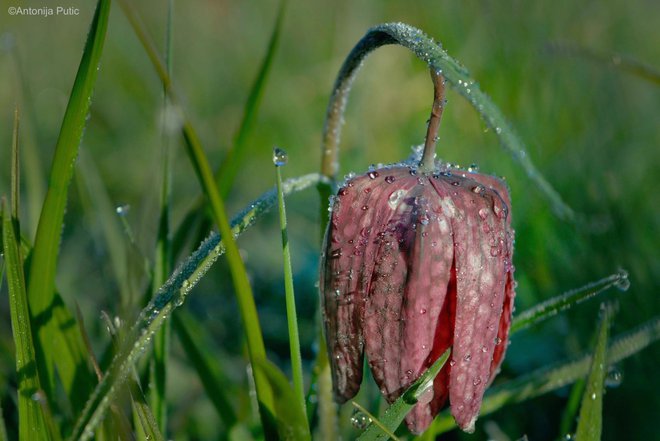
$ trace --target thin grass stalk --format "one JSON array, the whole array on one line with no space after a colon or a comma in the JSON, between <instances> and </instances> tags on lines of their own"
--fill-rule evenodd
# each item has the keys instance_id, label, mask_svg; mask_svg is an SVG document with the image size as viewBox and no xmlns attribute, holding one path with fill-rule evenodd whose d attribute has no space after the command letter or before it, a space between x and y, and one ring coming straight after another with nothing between
<instances>
[{"instance_id":1,"label":"thin grass stalk","mask_svg":"<svg viewBox=\"0 0 660 441\"><path fill-rule=\"evenodd\" d=\"M629 287L630 283L627 271L621 269L616 273L601 279L547 300L532 307L515 316L512 321L510 332L512 334L553 316L562 311L594 297L610 288L615 287L622 291L626 291Z\"/></svg>"},{"instance_id":2,"label":"thin grass stalk","mask_svg":"<svg viewBox=\"0 0 660 441\"><path fill-rule=\"evenodd\" d=\"M17 242L17 224L7 210L6 200L2 197L1 206L3 225L3 249L7 270L7 282L8 286L12 333L16 350L16 360L18 412L18 433L20 439L49 439L49 433L46 427L41 407L33 397L41 390L31 330L23 270L23 261Z\"/></svg>"},{"instance_id":3,"label":"thin grass stalk","mask_svg":"<svg viewBox=\"0 0 660 441\"><path fill-rule=\"evenodd\" d=\"M11 172L11 193L10 208L7 212L5 197L1 199L0 210L2 217L2 247L7 268L7 278L12 334L16 351L15 356L18 396L18 430L20 439L28 439L36 437L50 438L49 434L41 407L35 398L41 390L35 350L31 327L24 272L23 261L20 245L20 225L18 216L20 195L19 170L20 170L18 141L19 131L19 115L17 107L14 113L14 121L12 141Z\"/></svg>"},{"instance_id":4,"label":"thin grass stalk","mask_svg":"<svg viewBox=\"0 0 660 441\"><path fill-rule=\"evenodd\" d=\"M299 401L298 404L305 419L305 424L307 424L307 418L305 400L304 383L297 317L290 250L288 235L285 203L282 188L281 168L286 162L286 153L279 149L275 148L273 157L275 165L279 213L283 250L284 272L285 291L287 318L289 336L290 350L294 391ZM306 431L310 432L308 426Z\"/></svg>"},{"instance_id":5,"label":"thin grass stalk","mask_svg":"<svg viewBox=\"0 0 660 441\"><path fill-rule=\"evenodd\" d=\"M154 287L162 286L171 270L170 212L171 192L171 135L166 129L168 108L171 104L167 94L167 90L163 87L163 113L161 129L162 133L162 177L160 199L160 212L153 272L153 283L154 291L151 296L158 294ZM149 392L150 404L161 433L166 433L167 419L167 366L169 353L171 321L166 321L163 326L156 334L154 338L154 356L150 366L151 386ZM170 77L172 72L172 45L174 0L168 0L167 7L167 22L165 34L165 64Z\"/></svg>"}]
</instances>

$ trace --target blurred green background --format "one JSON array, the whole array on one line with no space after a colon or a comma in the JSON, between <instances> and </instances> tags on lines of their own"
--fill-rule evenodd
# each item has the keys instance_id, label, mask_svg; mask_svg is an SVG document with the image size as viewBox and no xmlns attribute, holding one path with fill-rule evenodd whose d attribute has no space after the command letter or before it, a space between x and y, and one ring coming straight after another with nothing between
<instances>
[{"instance_id":1,"label":"blurred green background","mask_svg":"<svg viewBox=\"0 0 660 441\"><path fill-rule=\"evenodd\" d=\"M285 178L319 170L320 138L329 92L343 58L370 25L399 20L418 27L442 43L448 53L462 62L520 133L535 164L571 207L586 216L588 226L579 227L556 218L545 200L465 100L450 90L437 151L442 159L464 165L478 163L481 171L506 177L512 191L518 310L625 268L630 273L631 287L626 293L608 292L621 303L611 335L626 331L660 313L660 163L660 85L612 66L551 49L559 43L606 53L617 52L660 67L660 2L650 0L566 1L289 1L280 41L255 128L247 144L250 152L227 202L232 215L275 183L271 155L274 144L290 152ZM68 304L79 303L98 352L108 340L99 312L129 317L146 284L143 260L152 258L157 225L161 151L162 91L155 72L120 9L115 4L79 164L87 164L72 188L63 234L57 284ZM34 1L2 0L0 15L0 195L9 192L9 159L14 105L20 107L23 157L23 229L33 239L53 148L96 2L79 0L60 5L80 8L80 16L11 17L7 6L45 6ZM235 136L249 91L265 53L278 8L278 1L174 1L173 78L213 165L218 166ZM372 163L396 162L410 155L410 146L422 143L433 91L424 65L403 48L385 47L369 58L358 76L347 111L341 154L341 173L362 172ZM660 401L659 344L617 365L623 376L621 386L607 390L604 407L604 439L656 439ZM288 352L279 227L273 212L239 240L253 284L270 357L287 370ZM231 388L246 389L245 366L237 308L223 260L194 291L184 309L196 319ZM513 338L501 377L509 378L590 350L598 314L598 302L581 305ZM304 360L308 373L315 353L319 235L317 194L310 190L288 198L288 211ZM559 424L569 389L565 389L480 419L474 437L453 433L445 439L487 439L486 422L493 422L512 439L548 440L560 437ZM212 438L221 425L176 342L171 361L170 431ZM110 264L95 180L106 190L111 206L131 206L125 218L135 238L135 246L122 234L127 269L124 281L119 282ZM197 179L177 138L173 175L173 217L176 226L199 193ZM3 409L11 409L7 396L14 361L7 300L0 302L0 387ZM167 2L148 0L135 6L162 49ZM134 300L120 301L119 289Z\"/></svg>"}]
</instances>

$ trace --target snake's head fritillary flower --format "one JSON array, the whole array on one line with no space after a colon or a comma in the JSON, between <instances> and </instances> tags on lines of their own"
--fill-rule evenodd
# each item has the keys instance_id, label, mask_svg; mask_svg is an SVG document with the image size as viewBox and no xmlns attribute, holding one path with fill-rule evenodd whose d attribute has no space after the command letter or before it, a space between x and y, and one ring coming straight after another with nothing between
<instances>
[{"instance_id":1,"label":"snake's head fritillary flower","mask_svg":"<svg viewBox=\"0 0 660 441\"><path fill-rule=\"evenodd\" d=\"M364 354L380 390L389 402L393 402L448 348L452 348L451 358L406 418L408 426L413 433L423 433L448 399L454 419L463 430L473 431L485 389L499 369L507 344L514 294L512 257L513 239L508 191L502 180L478 173L440 167L435 173L423 173L412 166L403 164L371 170L366 174L349 179L336 195L327 232L321 270L321 287L327 345L331 360L335 398L341 404L356 395L362 382Z\"/></svg>"}]
</instances>

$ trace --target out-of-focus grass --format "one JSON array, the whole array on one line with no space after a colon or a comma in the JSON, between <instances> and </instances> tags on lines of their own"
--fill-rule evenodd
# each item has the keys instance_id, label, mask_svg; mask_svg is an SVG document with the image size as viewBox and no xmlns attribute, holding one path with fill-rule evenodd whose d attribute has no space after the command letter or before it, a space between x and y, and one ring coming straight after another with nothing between
<instances>
[{"instance_id":1,"label":"out-of-focus grass","mask_svg":"<svg viewBox=\"0 0 660 441\"><path fill-rule=\"evenodd\" d=\"M660 67L660 49L655 40L660 7L656 2L529 2L393 1L331 2L291 2L251 143L252 151L229 196L228 211L233 213L270 186L272 144L283 146L292 158L286 172L290 177L318 170L320 136L330 87L345 54L373 23L407 21L442 42L448 52L465 64L519 131L534 162L573 208L588 216L590 229L558 222L548 206L467 103L450 90L437 152L446 160L463 164L478 163L482 171L505 176L512 190L514 227L517 233L515 258L519 311L566 289L581 286L625 266L633 286L622 296L612 332L613 336L660 313L660 210L654 190L660 183L660 134L656 122L660 107L660 88L640 78L607 66L545 50L549 42L566 42L600 51L625 53ZM161 86L118 7L112 13L90 119L81 148L92 155L114 204L132 206L127 218L144 253L151 257L156 237L160 173L159 169ZM270 35L279 2L176 2L173 75L213 165L217 167L231 144L242 115L243 107ZM43 167L50 163L61 120L94 6L79 1L79 17L11 17L0 10L0 146L10 146L14 103L21 107L26 141L34 142ZM342 173L365 170L370 163L398 161L409 154L409 145L422 143L433 91L424 66L401 48L384 48L368 59L354 86L341 147ZM98 354L107 340L98 312L119 313L116 282L105 245L92 239L101 236L73 187L67 211L56 283L69 304L78 301ZM251 275L270 358L277 361L289 359L277 217L272 213L238 242ZM617 366L623 372L623 383L604 397L603 439L651 439L660 398L649 392L660 388L655 370L660 357L657 345ZM586 304L514 337L501 375L506 379L589 349L598 306ZM316 194L308 192L292 196L287 202L304 367L308 369L312 360L317 300L318 231ZM186 306L221 349L226 375L247 387L237 313L224 261L202 284ZM199 436L210 437L220 424L178 345L172 352L170 395L172 428L200 422ZM532 440L555 438L568 391L561 391L491 416L514 439L526 432ZM172 220L175 228L200 188L180 143L173 155ZM166 24L164 2L146 1L136 6L154 36L162 36ZM0 194L9 192L9 167L0 167ZM1 320L0 348L10 344L9 320ZM24 190L24 225L35 225L36 219L25 218L33 193ZM11 357L1 356L0 367L5 374L13 369ZM9 148L1 148L0 164L9 164ZM30 173L46 176L46 170L23 170L26 182ZM9 50L15 50L21 63L19 70ZM0 312L6 319L10 312L3 301ZM485 437L478 422L476 440Z\"/></svg>"}]
</instances>

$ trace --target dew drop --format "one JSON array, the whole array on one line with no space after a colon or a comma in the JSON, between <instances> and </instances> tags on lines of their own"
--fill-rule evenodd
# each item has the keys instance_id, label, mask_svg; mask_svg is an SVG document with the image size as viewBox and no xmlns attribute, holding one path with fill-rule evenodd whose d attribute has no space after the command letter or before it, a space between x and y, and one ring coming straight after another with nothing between
<instances>
[{"instance_id":1,"label":"dew drop","mask_svg":"<svg viewBox=\"0 0 660 441\"><path fill-rule=\"evenodd\" d=\"M484 353L486 353L488 350L489 349L485 346L482 346L481 351Z\"/></svg>"},{"instance_id":2,"label":"dew drop","mask_svg":"<svg viewBox=\"0 0 660 441\"><path fill-rule=\"evenodd\" d=\"M479 167L476 163L472 163L468 168L468 172L476 173L479 171Z\"/></svg>"},{"instance_id":3,"label":"dew drop","mask_svg":"<svg viewBox=\"0 0 660 441\"><path fill-rule=\"evenodd\" d=\"M117 215L121 216L123 217L127 215L130 210L130 205L119 205L121 206L117 206L115 210Z\"/></svg>"},{"instance_id":4,"label":"dew drop","mask_svg":"<svg viewBox=\"0 0 660 441\"><path fill-rule=\"evenodd\" d=\"M468 354L464 356L464 360L465 362L469 362L471 360L471 356L472 355Z\"/></svg>"},{"instance_id":5,"label":"dew drop","mask_svg":"<svg viewBox=\"0 0 660 441\"><path fill-rule=\"evenodd\" d=\"M608 370L604 383L606 387L611 388L615 388L621 385L623 379L623 375L621 371L616 367L612 366Z\"/></svg>"},{"instance_id":6,"label":"dew drop","mask_svg":"<svg viewBox=\"0 0 660 441\"><path fill-rule=\"evenodd\" d=\"M460 181L455 181L451 182L451 185L454 186L460 186Z\"/></svg>"},{"instance_id":7,"label":"dew drop","mask_svg":"<svg viewBox=\"0 0 660 441\"><path fill-rule=\"evenodd\" d=\"M379 175L380 174L376 171L369 171L368 174L369 178L373 180L374 179L376 179Z\"/></svg>"},{"instance_id":8,"label":"dew drop","mask_svg":"<svg viewBox=\"0 0 660 441\"><path fill-rule=\"evenodd\" d=\"M288 160L288 156L286 152L282 149L276 146L273 150L273 155L272 159L275 166L278 167L282 166L287 164Z\"/></svg>"},{"instance_id":9,"label":"dew drop","mask_svg":"<svg viewBox=\"0 0 660 441\"><path fill-rule=\"evenodd\" d=\"M402 189L400 189L395 191L389 196L388 201L389 204L392 209L396 208L403 197L405 195L406 191Z\"/></svg>"},{"instance_id":10,"label":"dew drop","mask_svg":"<svg viewBox=\"0 0 660 441\"><path fill-rule=\"evenodd\" d=\"M456 363L456 362L453 358L451 361L450 359L449 365L453 367Z\"/></svg>"},{"instance_id":11,"label":"dew drop","mask_svg":"<svg viewBox=\"0 0 660 441\"><path fill-rule=\"evenodd\" d=\"M388 183L390 184L394 182L395 181L395 177L391 175L387 176L386 176L384 180Z\"/></svg>"},{"instance_id":12,"label":"dew drop","mask_svg":"<svg viewBox=\"0 0 660 441\"><path fill-rule=\"evenodd\" d=\"M478 212L479 216L484 220L487 219L488 213L489 210L485 208L481 208Z\"/></svg>"},{"instance_id":13,"label":"dew drop","mask_svg":"<svg viewBox=\"0 0 660 441\"><path fill-rule=\"evenodd\" d=\"M619 269L617 276L618 276L618 279L615 284L616 288L623 292L627 291L629 288L631 283L628 277L628 273L627 271L623 269Z\"/></svg>"},{"instance_id":14,"label":"dew drop","mask_svg":"<svg viewBox=\"0 0 660 441\"><path fill-rule=\"evenodd\" d=\"M357 409L355 409L352 414L350 420L352 425L356 428L362 430L366 429L367 427L372 421L370 417L361 411Z\"/></svg>"},{"instance_id":15,"label":"dew drop","mask_svg":"<svg viewBox=\"0 0 660 441\"><path fill-rule=\"evenodd\" d=\"M480 377L476 377L473 381L473 385L475 386L479 386L477 385L481 384L481 379Z\"/></svg>"},{"instance_id":16,"label":"dew drop","mask_svg":"<svg viewBox=\"0 0 660 441\"><path fill-rule=\"evenodd\" d=\"M343 196L347 194L348 192L347 188L345 187L343 187L339 189L338 194L339 196Z\"/></svg>"},{"instance_id":17,"label":"dew drop","mask_svg":"<svg viewBox=\"0 0 660 441\"><path fill-rule=\"evenodd\" d=\"M493 257L495 257L499 255L500 254L500 250L498 246L492 246L490 249L490 255Z\"/></svg>"},{"instance_id":18,"label":"dew drop","mask_svg":"<svg viewBox=\"0 0 660 441\"><path fill-rule=\"evenodd\" d=\"M365 205L361 207L362 211L367 211L369 207L366 205Z\"/></svg>"},{"instance_id":19,"label":"dew drop","mask_svg":"<svg viewBox=\"0 0 660 441\"><path fill-rule=\"evenodd\" d=\"M497 336L494 340L495 345L500 345L502 343L502 339L498 337Z\"/></svg>"},{"instance_id":20,"label":"dew drop","mask_svg":"<svg viewBox=\"0 0 660 441\"><path fill-rule=\"evenodd\" d=\"M342 252L340 248L334 250L332 250L331 255L332 258L338 258L342 256Z\"/></svg>"},{"instance_id":21,"label":"dew drop","mask_svg":"<svg viewBox=\"0 0 660 441\"><path fill-rule=\"evenodd\" d=\"M483 192L485 188L481 185L478 185L472 188L472 192L476 194L479 194Z\"/></svg>"},{"instance_id":22,"label":"dew drop","mask_svg":"<svg viewBox=\"0 0 660 441\"><path fill-rule=\"evenodd\" d=\"M419 315L423 315L426 314L427 310L425 308L421 308L419 312L421 314Z\"/></svg>"}]
</instances>

